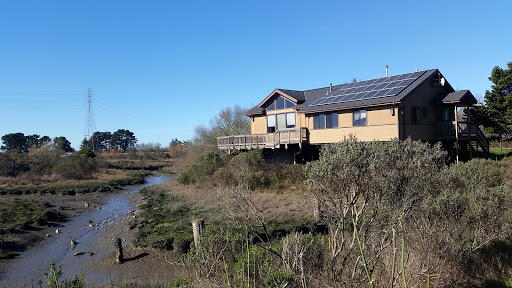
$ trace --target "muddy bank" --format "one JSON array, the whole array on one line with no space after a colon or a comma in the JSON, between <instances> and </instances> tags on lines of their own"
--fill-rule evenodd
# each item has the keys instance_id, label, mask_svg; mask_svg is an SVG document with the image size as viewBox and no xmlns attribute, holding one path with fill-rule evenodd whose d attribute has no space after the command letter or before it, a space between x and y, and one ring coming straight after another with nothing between
<instances>
[{"instance_id":1,"label":"muddy bank","mask_svg":"<svg viewBox=\"0 0 512 288\"><path fill-rule=\"evenodd\" d=\"M39 232L44 233L45 237L41 242L21 254L13 260L1 260L0 265L0 287L28 287L39 286L39 281L44 281L43 270L47 270L51 261L62 265L63 276L69 279L83 271L88 285L107 285L116 279L120 279L118 272L114 271L101 263L108 263L107 259L110 253L114 252L111 239L115 235L129 232L127 227L128 217L132 217L135 212L135 207L134 203L138 197L137 191L144 187L162 183L170 179L165 176L147 177L145 185L130 186L126 187L122 191L106 195L89 195L89 207L85 207L84 203L86 199L79 197L66 199L69 203L74 202L75 207L83 207L72 210L72 217L66 222ZM142 259L144 254L130 256L130 249L126 249L126 257L133 260ZM52 202L52 198L43 196L45 200ZM71 239L75 239L77 245L71 245ZM77 252L80 256L74 257ZM104 266L104 269L97 269ZM58 228L59 233L55 233ZM46 237L47 233L51 237Z\"/></svg>"}]
</instances>

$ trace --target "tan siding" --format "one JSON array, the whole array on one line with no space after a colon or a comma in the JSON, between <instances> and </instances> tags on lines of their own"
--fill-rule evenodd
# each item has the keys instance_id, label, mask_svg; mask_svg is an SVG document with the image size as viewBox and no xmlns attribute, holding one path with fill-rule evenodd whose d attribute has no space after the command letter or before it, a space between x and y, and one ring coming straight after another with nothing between
<instances>
[{"instance_id":1,"label":"tan siding","mask_svg":"<svg viewBox=\"0 0 512 288\"><path fill-rule=\"evenodd\" d=\"M266 123L266 117L264 116L256 116L258 117L254 117L254 121L251 120L251 134L263 134L267 132Z\"/></svg>"},{"instance_id":2,"label":"tan siding","mask_svg":"<svg viewBox=\"0 0 512 288\"><path fill-rule=\"evenodd\" d=\"M346 112L340 112L338 118L338 126L341 127L352 127L353 123L352 116L352 111L348 111Z\"/></svg>"},{"instance_id":3,"label":"tan siding","mask_svg":"<svg viewBox=\"0 0 512 288\"><path fill-rule=\"evenodd\" d=\"M294 112L296 111L292 108L287 108L289 109L284 109L274 110L268 111L267 109L267 115L278 114L285 113Z\"/></svg>"},{"instance_id":4,"label":"tan siding","mask_svg":"<svg viewBox=\"0 0 512 288\"><path fill-rule=\"evenodd\" d=\"M367 122L368 126L377 125L398 124L398 120L396 108L393 108L395 113L391 116L390 108L392 108L391 106L387 106L387 107L379 109L369 110L367 110Z\"/></svg>"},{"instance_id":5,"label":"tan siding","mask_svg":"<svg viewBox=\"0 0 512 288\"><path fill-rule=\"evenodd\" d=\"M310 129L310 142L313 144L329 143L342 141L347 136L353 134L359 141L389 140L398 137L398 115L396 107L392 109L396 112L392 116L389 109L393 106L385 106L383 107L373 108L367 109L367 126L361 127L353 127L352 110L348 111L339 112L338 117L338 124L339 128L327 129L313 129L313 117L307 117L309 124L307 127Z\"/></svg>"},{"instance_id":6,"label":"tan siding","mask_svg":"<svg viewBox=\"0 0 512 288\"><path fill-rule=\"evenodd\" d=\"M327 129L316 129L310 130L310 143L315 144L330 143L343 141L345 137L347 137L351 134L355 136L358 140L363 141L370 141L377 140L384 141L399 137L398 136L397 124L387 124L385 125L373 126L355 127L351 127Z\"/></svg>"},{"instance_id":7,"label":"tan siding","mask_svg":"<svg viewBox=\"0 0 512 288\"><path fill-rule=\"evenodd\" d=\"M306 119L305 115L300 113L296 113L296 127L308 127L306 120Z\"/></svg>"}]
</instances>

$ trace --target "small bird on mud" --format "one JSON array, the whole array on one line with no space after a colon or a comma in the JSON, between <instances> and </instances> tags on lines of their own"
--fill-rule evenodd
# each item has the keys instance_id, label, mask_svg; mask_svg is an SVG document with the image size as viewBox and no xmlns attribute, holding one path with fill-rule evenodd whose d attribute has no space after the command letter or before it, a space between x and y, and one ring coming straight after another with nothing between
<instances>
[{"instance_id":1,"label":"small bird on mud","mask_svg":"<svg viewBox=\"0 0 512 288\"><path fill-rule=\"evenodd\" d=\"M70 237L71 238L71 242L70 240L72 246L74 246L78 244L75 239Z\"/></svg>"}]
</instances>

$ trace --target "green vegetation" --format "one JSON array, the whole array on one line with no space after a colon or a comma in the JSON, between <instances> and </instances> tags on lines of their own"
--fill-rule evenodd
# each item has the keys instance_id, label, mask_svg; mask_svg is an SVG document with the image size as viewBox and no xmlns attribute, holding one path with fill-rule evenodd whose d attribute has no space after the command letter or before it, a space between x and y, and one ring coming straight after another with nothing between
<instances>
[{"instance_id":1,"label":"green vegetation","mask_svg":"<svg viewBox=\"0 0 512 288\"><path fill-rule=\"evenodd\" d=\"M0 229L5 230L13 229L17 227L23 229L33 225L41 226L45 225L50 221L54 221L63 216L55 210L51 204L47 202L43 203L35 201L30 201L17 199L10 203L3 203L0 208Z\"/></svg>"},{"instance_id":2,"label":"green vegetation","mask_svg":"<svg viewBox=\"0 0 512 288\"><path fill-rule=\"evenodd\" d=\"M252 189L266 189L274 191L296 190L301 186L304 179L304 175L301 166L278 163L269 163L264 160L260 149L255 149L247 152L232 156L217 150L212 151L208 150L198 156L195 164L194 164L177 178L178 183L185 184L190 184L213 183L219 186L227 187L239 185L247 185Z\"/></svg>"},{"instance_id":3,"label":"green vegetation","mask_svg":"<svg viewBox=\"0 0 512 288\"><path fill-rule=\"evenodd\" d=\"M38 194L53 194L72 195L84 193L101 192L106 192L113 191L120 188L123 186L128 185L143 184L145 176L149 175L149 172L144 172L140 173L134 173L127 177L105 181L94 181L79 183L59 183L39 185L21 185L9 187L0 187L0 195L12 194L15 195Z\"/></svg>"},{"instance_id":4,"label":"green vegetation","mask_svg":"<svg viewBox=\"0 0 512 288\"><path fill-rule=\"evenodd\" d=\"M482 110L482 123L488 132L496 135L499 142L500 140L500 148L503 148L502 143L509 138L512 133L512 62L507 63L508 69L503 69L497 66L494 67L489 78L489 79L493 84L490 91L486 91L485 96L485 106Z\"/></svg>"},{"instance_id":5,"label":"green vegetation","mask_svg":"<svg viewBox=\"0 0 512 288\"><path fill-rule=\"evenodd\" d=\"M490 153L489 158L492 159L502 159L506 157L511 157L512 155L512 148L502 148L504 149L496 148L490 148L489 155Z\"/></svg>"},{"instance_id":6,"label":"green vegetation","mask_svg":"<svg viewBox=\"0 0 512 288\"><path fill-rule=\"evenodd\" d=\"M81 149L89 148L95 151L104 151L115 150L125 152L130 147L135 147L137 140L133 132L129 130L125 129L119 129L113 133L109 132L101 132L97 131L88 139L83 139L81 145Z\"/></svg>"},{"instance_id":7,"label":"green vegetation","mask_svg":"<svg viewBox=\"0 0 512 288\"><path fill-rule=\"evenodd\" d=\"M64 276L63 280L59 283L60 279L62 275L62 270L61 272L62 263L57 267L53 260L50 264L50 269L47 271L42 271L47 281L47 288L81 288L85 287L84 275L83 271L81 276L76 275L68 282Z\"/></svg>"},{"instance_id":8,"label":"green vegetation","mask_svg":"<svg viewBox=\"0 0 512 288\"><path fill-rule=\"evenodd\" d=\"M468 282L478 286L505 285L511 280L506 271L512 268L512 254L508 251L512 244L509 237L512 231L512 164L509 160L497 161L476 159L457 165L445 166L446 153L440 146L415 141L363 142L350 138L340 143L324 145L321 150L320 159L301 167L266 163L258 150L233 156L207 150L198 156L196 162L180 176L180 183L194 183L208 187L215 186L232 200L226 206L231 217L209 225L200 241L199 247L193 247L188 256L188 265L198 277L193 280L195 285L274 287L323 287L327 286L368 287L370 281L374 287L384 286L391 282L400 287L424 286L426 282L433 286L458 286ZM308 192L305 199L313 198L319 209L318 223L301 225L286 217L271 223L265 215L267 211L258 207L254 197L260 193L276 193L304 180L288 181L294 179L304 179ZM293 167L305 168L299 175Z\"/></svg>"},{"instance_id":9,"label":"green vegetation","mask_svg":"<svg viewBox=\"0 0 512 288\"><path fill-rule=\"evenodd\" d=\"M157 188L145 188L139 191L146 199L146 203L140 207L144 211L136 222L131 224L133 228L137 227L138 229L134 243L139 246L146 246L163 249L170 250L177 246L180 251L187 252L192 241L192 234L190 228L190 222L193 218L191 211L191 204L178 197L170 195L164 191Z\"/></svg>"}]
</instances>

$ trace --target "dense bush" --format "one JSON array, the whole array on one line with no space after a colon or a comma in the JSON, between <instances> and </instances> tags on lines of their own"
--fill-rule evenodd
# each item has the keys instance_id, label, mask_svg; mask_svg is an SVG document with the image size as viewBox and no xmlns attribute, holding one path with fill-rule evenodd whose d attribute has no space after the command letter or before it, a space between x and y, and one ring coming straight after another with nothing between
<instances>
[{"instance_id":1,"label":"dense bush","mask_svg":"<svg viewBox=\"0 0 512 288\"><path fill-rule=\"evenodd\" d=\"M242 152L235 156L228 155L218 150L204 152L197 158L196 163L178 177L177 181L182 184L197 183L208 183L223 186L246 185L253 189L263 188L277 191L281 191L286 189L293 190L301 189L303 185L304 177L302 166L296 165L277 163L268 163L263 157L262 150L258 149L254 149L247 152Z\"/></svg>"},{"instance_id":2,"label":"dense bush","mask_svg":"<svg viewBox=\"0 0 512 288\"><path fill-rule=\"evenodd\" d=\"M96 159L82 154L73 154L64 156L61 160L59 164L53 167L53 172L59 177L63 179L71 179L75 180L90 179L95 172L97 171L98 167Z\"/></svg>"},{"instance_id":3,"label":"dense bush","mask_svg":"<svg viewBox=\"0 0 512 288\"><path fill-rule=\"evenodd\" d=\"M180 174L177 180L180 184L199 183L211 180L211 177L218 168L225 164L229 156L230 155L225 154L218 150L214 150L212 151L206 151L200 154L197 158L196 163L191 166L188 170Z\"/></svg>"},{"instance_id":4,"label":"dense bush","mask_svg":"<svg viewBox=\"0 0 512 288\"><path fill-rule=\"evenodd\" d=\"M82 150L73 154L67 154L62 151L57 149L53 149L49 146L45 146L35 149L31 149L29 153L0 153L0 176L7 177L16 177L28 182L33 181L38 182L44 179L58 178L64 180L73 180L90 179L95 172L103 165L101 161L97 159L92 151Z\"/></svg>"},{"instance_id":5,"label":"dense bush","mask_svg":"<svg viewBox=\"0 0 512 288\"><path fill-rule=\"evenodd\" d=\"M340 143L325 145L321 151L320 160L306 164L307 186L319 205L322 217L329 225L330 263L323 269L330 269L332 282L351 286L358 282L363 283L370 276L375 286L405 276L409 286L418 285L429 280L432 285L444 286L457 285L465 281L472 281L484 275L468 271L469 263L479 262L490 270L494 264L479 257L478 251L506 240L512 231L512 192L506 181L510 172L510 163L501 163L484 160L473 160L468 163L447 168L443 165L445 153L437 146L409 140L384 142L359 142L354 139L348 139ZM369 275L358 265L364 253ZM396 251L401 244L408 258L404 259ZM404 272L399 264L402 261L408 268ZM362 269L352 270L355 264ZM359 235L355 243L356 235L356 227Z\"/></svg>"}]
</instances>

